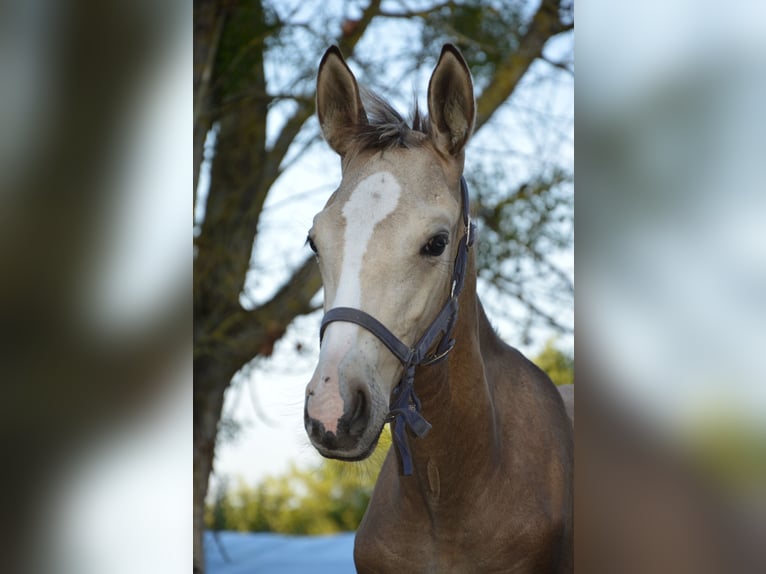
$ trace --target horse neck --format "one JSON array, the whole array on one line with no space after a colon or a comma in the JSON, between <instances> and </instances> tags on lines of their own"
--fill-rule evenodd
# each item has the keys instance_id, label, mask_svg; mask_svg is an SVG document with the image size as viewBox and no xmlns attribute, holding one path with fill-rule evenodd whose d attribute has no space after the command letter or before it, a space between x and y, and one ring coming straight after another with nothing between
<instances>
[{"instance_id":1,"label":"horse neck","mask_svg":"<svg viewBox=\"0 0 766 574\"><path fill-rule=\"evenodd\" d=\"M427 436L421 439L411 438L414 466L417 474L428 475L428 466L436 466L440 475L447 478L453 469L457 473L474 459L478 465L494 458L487 456L486 449L494 448L494 414L488 386L485 377L479 335L487 319L480 307L476 292L476 277L474 255L473 251L469 258L465 286L460 296L458 317L453 334L456 343L447 360L437 365L422 367L416 371L415 388L422 403L422 413L432 426Z\"/></svg>"}]
</instances>

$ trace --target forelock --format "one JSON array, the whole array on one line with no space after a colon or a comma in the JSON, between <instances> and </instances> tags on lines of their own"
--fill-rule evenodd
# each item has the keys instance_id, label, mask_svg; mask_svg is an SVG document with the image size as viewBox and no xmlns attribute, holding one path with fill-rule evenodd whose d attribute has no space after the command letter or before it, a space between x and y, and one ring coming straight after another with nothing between
<instances>
[{"instance_id":1,"label":"forelock","mask_svg":"<svg viewBox=\"0 0 766 574\"><path fill-rule=\"evenodd\" d=\"M368 150L383 150L395 148L403 148L407 149L421 147L428 141L430 123L427 116L421 114L416 101L409 124L394 107L377 94L361 87L361 96L368 120L367 124L358 124L352 127L348 135L351 144L357 152Z\"/></svg>"}]
</instances>

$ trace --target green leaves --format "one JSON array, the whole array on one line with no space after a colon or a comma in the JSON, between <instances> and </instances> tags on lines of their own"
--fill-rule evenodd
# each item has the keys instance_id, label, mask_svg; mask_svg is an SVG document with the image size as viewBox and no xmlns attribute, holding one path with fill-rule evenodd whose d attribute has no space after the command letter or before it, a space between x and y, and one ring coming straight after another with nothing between
<instances>
[{"instance_id":1,"label":"green leaves","mask_svg":"<svg viewBox=\"0 0 766 574\"><path fill-rule=\"evenodd\" d=\"M390 432L384 430L377 448L369 460L353 463L325 460L315 467L302 468L292 465L284 475L271 477L252 487L240 482L236 488L230 490L224 487L219 493L215 503L207 506L205 516L206 527L213 530L230 530L260 532L275 532L287 534L324 534L356 530L364 514L383 461L391 443Z\"/></svg>"},{"instance_id":2,"label":"green leaves","mask_svg":"<svg viewBox=\"0 0 766 574\"><path fill-rule=\"evenodd\" d=\"M574 384L574 358L569 354L563 352L555 347L555 339L549 339L544 348L533 360L536 365L546 372L553 382L558 385Z\"/></svg>"},{"instance_id":3,"label":"green leaves","mask_svg":"<svg viewBox=\"0 0 766 574\"><path fill-rule=\"evenodd\" d=\"M483 0L472 0L464 3L446 3L429 14L426 25L422 27L422 44L424 49L433 51L434 48L448 41L456 42L467 61L477 84L482 87L492 75L498 65L508 54L517 51L519 44L518 31L523 27L520 15L521 5L517 3L503 6L493 6Z\"/></svg>"}]
</instances>

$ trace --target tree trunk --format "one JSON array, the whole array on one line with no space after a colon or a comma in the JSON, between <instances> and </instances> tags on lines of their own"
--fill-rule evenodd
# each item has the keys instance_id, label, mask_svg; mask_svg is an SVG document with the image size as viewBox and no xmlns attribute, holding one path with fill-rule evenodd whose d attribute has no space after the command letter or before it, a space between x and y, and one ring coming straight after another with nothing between
<instances>
[{"instance_id":1,"label":"tree trunk","mask_svg":"<svg viewBox=\"0 0 766 574\"><path fill-rule=\"evenodd\" d=\"M193 88L193 178L194 204L196 205L199 174L203 158L205 139L212 123L210 111L212 78L225 19L225 12L220 3L208 0L195 0L194 7Z\"/></svg>"},{"instance_id":2,"label":"tree trunk","mask_svg":"<svg viewBox=\"0 0 766 574\"><path fill-rule=\"evenodd\" d=\"M204 550L203 545L205 498L207 493L210 473L212 472L214 453L218 424L221 414L225 389L236 370L232 365L225 367L222 361L202 358L194 361L194 391L193 482L193 565L195 574L202 574L204 570Z\"/></svg>"},{"instance_id":3,"label":"tree trunk","mask_svg":"<svg viewBox=\"0 0 766 574\"><path fill-rule=\"evenodd\" d=\"M196 185L205 135L214 119L220 122L219 145L211 166L211 180L201 234L195 241L194 278L194 368L193 475L193 563L195 574L205 571L203 542L205 501L225 391L237 370L251 358L243 359L232 352L226 338L226 322L242 314L238 299L245 280L259 215L269 187L264 185L260 168L265 158L267 102L263 99L253 101L241 98L247 91L266 92L263 42L267 34L261 1L198 3L195 7L195 37L204 44L195 55L194 164Z\"/></svg>"}]
</instances>

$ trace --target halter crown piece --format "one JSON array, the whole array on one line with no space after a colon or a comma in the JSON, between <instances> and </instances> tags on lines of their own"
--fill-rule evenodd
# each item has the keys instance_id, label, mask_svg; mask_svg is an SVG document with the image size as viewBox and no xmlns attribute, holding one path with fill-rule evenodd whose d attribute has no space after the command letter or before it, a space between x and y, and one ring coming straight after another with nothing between
<instances>
[{"instance_id":1,"label":"halter crown piece","mask_svg":"<svg viewBox=\"0 0 766 574\"><path fill-rule=\"evenodd\" d=\"M400 458L404 475L412 475L412 460L405 428L409 428L417 437L424 437L432 427L420 413L421 404L414 390L415 367L434 364L443 360L455 345L452 333L458 315L458 299L464 284L468 250L473 243L476 229L469 215L469 196L466 181L461 175L460 184L464 233L459 243L453 269L450 296L436 317L412 349L406 345L374 317L359 309L344 307L331 308L323 317L320 329L320 345L325 329L329 323L337 321L351 322L360 325L376 336L403 364L405 371L403 377L393 391L387 421L393 422L393 441ZM436 342L440 335L440 339L433 354L429 355L428 351Z\"/></svg>"}]
</instances>

